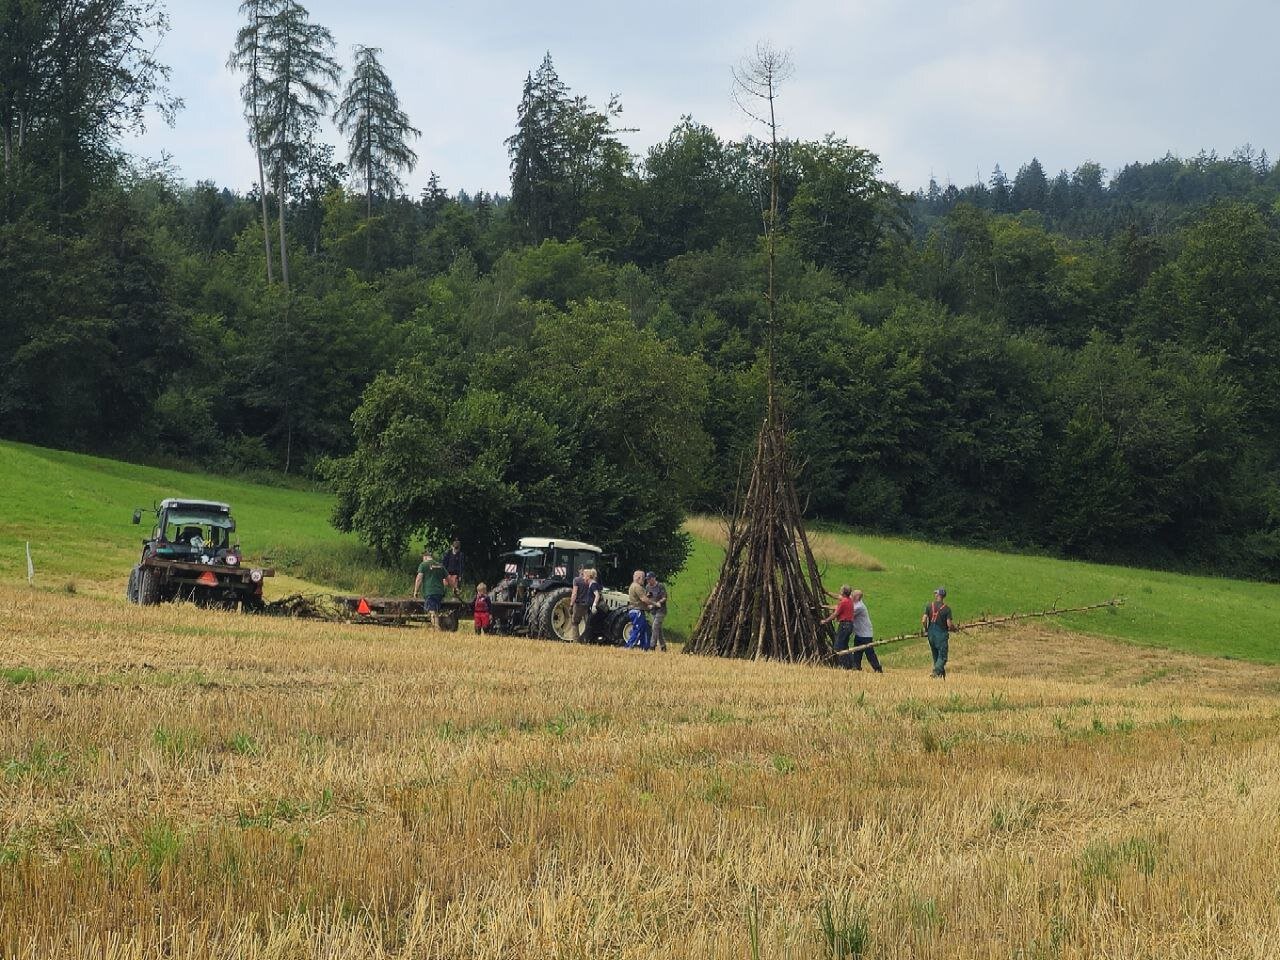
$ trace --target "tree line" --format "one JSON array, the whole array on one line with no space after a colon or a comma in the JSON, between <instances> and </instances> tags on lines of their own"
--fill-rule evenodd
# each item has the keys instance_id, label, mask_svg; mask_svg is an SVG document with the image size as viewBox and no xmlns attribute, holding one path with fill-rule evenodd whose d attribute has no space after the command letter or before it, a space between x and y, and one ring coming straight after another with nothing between
<instances>
[{"instance_id":1,"label":"tree line","mask_svg":"<svg viewBox=\"0 0 1280 960\"><path fill-rule=\"evenodd\" d=\"M122 156L115 144L154 105L177 110L154 50L164 7L144 0L14 0L0 13L0 124L5 146L0 217L0 430L10 438L144 459L176 459L210 468L300 474L333 486L339 526L357 531L390 563L423 534L460 532L479 561L535 528L577 534L665 572L678 568L688 547L677 530L684 510L722 510L732 497L763 406L763 211L770 202L762 142L726 139L689 116L639 157L624 148L622 102L594 105L562 80L549 53L513 93L510 194L449 190L433 175L417 197L402 193L416 132L372 46L357 47L344 85L333 57L335 39L293 0L248 0L228 61L241 80L249 145L260 158L259 183L244 193ZM876 154L833 135L778 144L777 336L775 344L809 516L917 536L1274 579L1280 575L1280 392L1270 348L1280 333L1280 172L1252 151L1130 164L1113 176L1090 162L1051 178L1035 159L986 183L906 192L883 178ZM318 136L320 116L336 115L347 141L344 160Z\"/></svg>"}]
</instances>

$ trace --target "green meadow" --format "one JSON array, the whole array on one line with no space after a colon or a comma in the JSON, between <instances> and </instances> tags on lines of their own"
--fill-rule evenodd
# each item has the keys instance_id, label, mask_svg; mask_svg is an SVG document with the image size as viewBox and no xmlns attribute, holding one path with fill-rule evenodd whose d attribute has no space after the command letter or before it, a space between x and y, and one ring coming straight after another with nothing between
<instances>
[{"instance_id":1,"label":"green meadow","mask_svg":"<svg viewBox=\"0 0 1280 960\"><path fill-rule=\"evenodd\" d=\"M246 555L268 558L286 578L273 585L278 593L284 584L382 594L407 593L412 564L399 571L377 567L368 548L328 525L333 498L321 492L266 486L240 480L148 467L12 443L0 443L0 580L25 579L24 544L30 541L39 587L120 593L144 531L130 524L132 510L169 495L225 500L232 503ZM844 582L864 590L879 637L912 631L935 586L945 585L957 620L1085 604L1122 596L1124 606L1046 621L1072 631L1195 653L1270 663L1280 662L1280 646L1270 631L1280 620L1280 587L1270 584L1161 572L926 543L823 526L832 541L849 544L875 563L822 562L825 585L834 592ZM722 552L713 540L697 536L687 568L671 581L673 633L687 634L717 574Z\"/></svg>"}]
</instances>

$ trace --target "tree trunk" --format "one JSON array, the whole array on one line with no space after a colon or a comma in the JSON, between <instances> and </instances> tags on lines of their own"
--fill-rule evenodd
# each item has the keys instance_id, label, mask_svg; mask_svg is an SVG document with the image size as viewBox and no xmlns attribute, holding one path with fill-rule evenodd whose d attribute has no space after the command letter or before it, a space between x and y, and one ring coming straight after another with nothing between
<instances>
[{"instance_id":1,"label":"tree trunk","mask_svg":"<svg viewBox=\"0 0 1280 960\"><path fill-rule=\"evenodd\" d=\"M289 269L287 249L284 196L285 186L283 170L278 177L277 192L279 228L279 240L282 283L287 292L290 285Z\"/></svg>"},{"instance_id":2,"label":"tree trunk","mask_svg":"<svg viewBox=\"0 0 1280 960\"><path fill-rule=\"evenodd\" d=\"M255 143L259 175L260 199L264 237L264 245L268 285L274 284L274 269L270 238L268 210L266 194L266 186L260 144Z\"/></svg>"},{"instance_id":3,"label":"tree trunk","mask_svg":"<svg viewBox=\"0 0 1280 960\"><path fill-rule=\"evenodd\" d=\"M371 142L367 144L366 165L366 223L365 227L366 239L366 276L371 270L371 231L372 209L372 177Z\"/></svg>"},{"instance_id":4,"label":"tree trunk","mask_svg":"<svg viewBox=\"0 0 1280 960\"><path fill-rule=\"evenodd\" d=\"M270 242L269 221L266 194L266 184L262 156L260 128L260 122L257 107L257 89L255 80L253 96L253 107L252 114L254 143L259 175L260 196L264 235L264 245L268 285L274 284L274 270ZM256 72L256 59L253 68Z\"/></svg>"}]
</instances>

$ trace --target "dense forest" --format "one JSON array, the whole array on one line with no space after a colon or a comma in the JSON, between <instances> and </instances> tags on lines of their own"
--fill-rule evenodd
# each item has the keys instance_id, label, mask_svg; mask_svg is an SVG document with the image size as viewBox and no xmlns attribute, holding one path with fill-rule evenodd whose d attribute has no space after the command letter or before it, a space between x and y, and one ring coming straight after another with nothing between
<instances>
[{"instance_id":1,"label":"dense forest","mask_svg":"<svg viewBox=\"0 0 1280 960\"><path fill-rule=\"evenodd\" d=\"M176 110L152 38L166 26L160 3L122 0L13 0L0 7L0 433L32 443L313 479L338 492L336 520L394 559L422 535L460 534L481 557L522 531L567 530L669 572L687 550L677 528L684 510L721 510L731 499L762 410L764 142L727 140L689 116L640 157L622 145L620 102L599 106L572 92L548 55L512 94L509 195L453 191L433 177L416 198L402 191L416 136L372 47L360 47L345 85L333 57L334 39L293 0L248 0L228 65L243 81L247 144L259 159L260 181L247 194L123 155L117 143L153 109ZM883 179L876 154L837 136L782 142L777 353L809 517L920 536L1273 579L1280 576L1280 368L1272 354L1280 335L1280 168L1251 150L1132 163L1113 173L1089 162L1051 177L1035 158L984 183L906 191ZM319 140L319 117L334 115L349 141L340 150Z\"/></svg>"}]
</instances>

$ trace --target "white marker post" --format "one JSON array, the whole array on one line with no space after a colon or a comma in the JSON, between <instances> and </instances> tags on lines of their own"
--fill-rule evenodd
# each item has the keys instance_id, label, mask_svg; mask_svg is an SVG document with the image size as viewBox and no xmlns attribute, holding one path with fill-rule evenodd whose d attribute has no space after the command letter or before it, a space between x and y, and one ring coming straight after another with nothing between
<instances>
[{"instance_id":1,"label":"white marker post","mask_svg":"<svg viewBox=\"0 0 1280 960\"><path fill-rule=\"evenodd\" d=\"M27 577L29 585L34 585L34 569L29 540L26 544Z\"/></svg>"}]
</instances>

